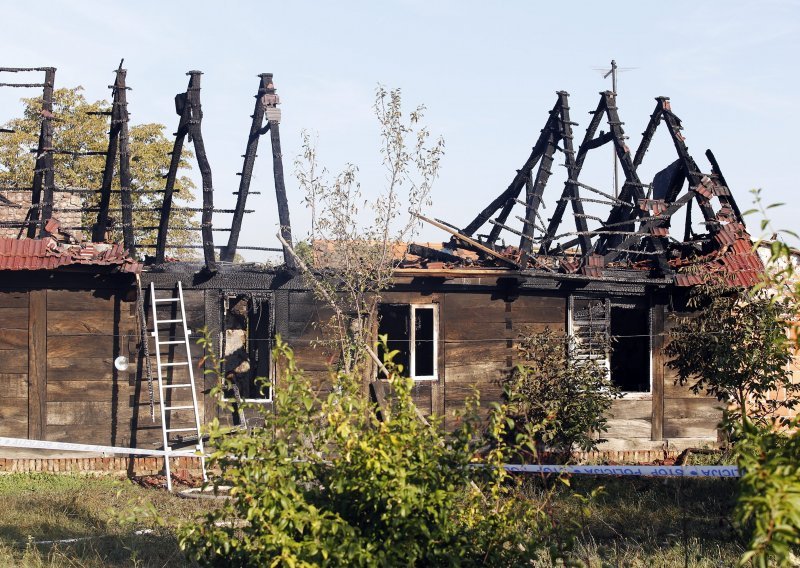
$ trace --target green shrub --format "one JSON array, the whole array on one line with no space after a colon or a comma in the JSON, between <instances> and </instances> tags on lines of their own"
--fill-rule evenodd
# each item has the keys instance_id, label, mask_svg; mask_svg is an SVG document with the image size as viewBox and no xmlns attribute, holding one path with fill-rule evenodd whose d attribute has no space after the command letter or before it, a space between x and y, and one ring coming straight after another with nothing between
<instances>
[{"instance_id":1,"label":"green shrub","mask_svg":"<svg viewBox=\"0 0 800 568\"><path fill-rule=\"evenodd\" d=\"M800 546L800 439L799 422L797 418L791 423L792 434L748 421L737 432L737 442L735 449L738 465L742 473L735 515L736 519L751 535L748 550L742 558L742 565L752 560L757 566L767 566L771 557L781 565L786 565L793 550Z\"/></svg>"},{"instance_id":2,"label":"green shrub","mask_svg":"<svg viewBox=\"0 0 800 568\"><path fill-rule=\"evenodd\" d=\"M323 400L317 396L310 382L296 366L291 350L279 340L275 355L281 371L275 397L275 412L264 410L264 426L247 432L229 432L214 421L209 446L215 448L209 465L222 471L215 483L232 486L229 499L222 508L183 528L180 545L200 564L218 566L388 566L520 565L529 562L543 551L544 507L525 510L518 501L509 497L518 482L500 466L508 459L509 447L504 443L510 424L501 405L493 409L487 426L491 449L482 457L476 456L477 445L485 443L478 436L475 402L457 430L450 435L419 420L411 396L412 381L396 374L390 362L388 410L379 422L374 406L359 395L359 378L340 373L335 379L332 392Z\"/></svg>"},{"instance_id":3,"label":"green shrub","mask_svg":"<svg viewBox=\"0 0 800 568\"><path fill-rule=\"evenodd\" d=\"M571 341L568 336L548 329L543 332L528 335L521 338L518 348L522 361L514 369L503 386L508 403L509 415L514 421L517 433L523 432L536 441L538 445L558 454L563 458L568 458L574 449L589 451L595 449L600 440L597 435L606 431L607 415L614 399L620 396L618 388L611 383L607 368L592 360L579 360L572 356Z\"/></svg>"}]
</instances>

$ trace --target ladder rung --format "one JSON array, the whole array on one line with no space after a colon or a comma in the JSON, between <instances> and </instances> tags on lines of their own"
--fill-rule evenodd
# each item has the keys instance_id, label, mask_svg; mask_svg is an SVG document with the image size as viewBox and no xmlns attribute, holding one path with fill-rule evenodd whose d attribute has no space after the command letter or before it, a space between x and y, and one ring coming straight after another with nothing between
<instances>
[{"instance_id":1,"label":"ladder rung","mask_svg":"<svg viewBox=\"0 0 800 568\"><path fill-rule=\"evenodd\" d=\"M165 389L170 388L183 388L190 387L194 386L190 383L183 383L181 384L173 384L163 385L164 390Z\"/></svg>"},{"instance_id":2,"label":"ladder rung","mask_svg":"<svg viewBox=\"0 0 800 568\"><path fill-rule=\"evenodd\" d=\"M157 344L160 345L185 344L185 340L171 340L167 341L158 341Z\"/></svg>"},{"instance_id":3,"label":"ladder rung","mask_svg":"<svg viewBox=\"0 0 800 568\"><path fill-rule=\"evenodd\" d=\"M190 405L186 406L174 406L170 407L166 406L164 408L165 412L167 410L179 410L190 409L194 409L194 407Z\"/></svg>"},{"instance_id":4,"label":"ladder rung","mask_svg":"<svg viewBox=\"0 0 800 568\"><path fill-rule=\"evenodd\" d=\"M178 428L168 429L164 430L168 433L175 432L185 432L192 431L190 432L195 432L198 430L194 427L190 427L192 428Z\"/></svg>"},{"instance_id":5,"label":"ladder rung","mask_svg":"<svg viewBox=\"0 0 800 568\"><path fill-rule=\"evenodd\" d=\"M180 298L157 298L153 300L156 303L171 303L178 302Z\"/></svg>"},{"instance_id":6,"label":"ladder rung","mask_svg":"<svg viewBox=\"0 0 800 568\"><path fill-rule=\"evenodd\" d=\"M181 362L161 363L160 366L163 367L186 366L187 366L191 363L187 362Z\"/></svg>"},{"instance_id":7,"label":"ladder rung","mask_svg":"<svg viewBox=\"0 0 800 568\"><path fill-rule=\"evenodd\" d=\"M168 323L176 323L184 321L180 319L171 319L169 320L156 320L155 322L157 326L157 324Z\"/></svg>"}]
</instances>

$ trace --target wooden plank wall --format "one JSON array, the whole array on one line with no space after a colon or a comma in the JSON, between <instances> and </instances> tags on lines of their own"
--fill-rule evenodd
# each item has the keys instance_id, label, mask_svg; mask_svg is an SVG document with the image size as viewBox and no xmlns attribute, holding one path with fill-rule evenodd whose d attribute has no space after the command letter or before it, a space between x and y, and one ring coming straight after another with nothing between
<instances>
[{"instance_id":1,"label":"wooden plank wall","mask_svg":"<svg viewBox=\"0 0 800 568\"><path fill-rule=\"evenodd\" d=\"M665 360L664 365L664 438L669 439L698 439L716 442L718 437L717 432L717 426L721 419L722 415L720 408L721 404L716 398L705 395L703 391L697 394L692 393L690 388L691 384L681 385L677 383L677 372L669 368ZM687 314L669 313L665 323L665 332L669 332L678 322L678 318Z\"/></svg>"},{"instance_id":2,"label":"wooden plank wall","mask_svg":"<svg viewBox=\"0 0 800 568\"><path fill-rule=\"evenodd\" d=\"M445 356L444 377L446 426L452 426L453 413L463 408L466 400L477 389L480 393L481 405L485 410L491 402L500 402L502 398L501 381L517 362L516 341L521 334L535 332L548 328L563 332L566 324L566 299L562 297L537 295L524 295L508 300L488 292L468 293L448 293L444 295L440 330Z\"/></svg>"},{"instance_id":3,"label":"wooden plank wall","mask_svg":"<svg viewBox=\"0 0 800 568\"><path fill-rule=\"evenodd\" d=\"M132 364L127 371L121 372L114 367L114 358L123 354L135 362L135 352L131 352L131 340L136 338L135 302L127 301L113 290L46 290L46 440L126 446L130 443L131 435L130 427L132 412L130 396L135 378L135 368Z\"/></svg>"},{"instance_id":4,"label":"wooden plank wall","mask_svg":"<svg viewBox=\"0 0 800 568\"><path fill-rule=\"evenodd\" d=\"M67 442L125 445L130 441L130 409L128 392L134 381L133 371L120 373L113 366L114 357L123 354L130 356L129 339L135 328L130 302L125 301L115 290L80 290L34 289L29 291L0 291L0 435Z\"/></svg>"},{"instance_id":5,"label":"wooden plank wall","mask_svg":"<svg viewBox=\"0 0 800 568\"><path fill-rule=\"evenodd\" d=\"M29 301L28 292L14 292L0 291L0 436L26 438L28 434L28 326Z\"/></svg>"}]
</instances>

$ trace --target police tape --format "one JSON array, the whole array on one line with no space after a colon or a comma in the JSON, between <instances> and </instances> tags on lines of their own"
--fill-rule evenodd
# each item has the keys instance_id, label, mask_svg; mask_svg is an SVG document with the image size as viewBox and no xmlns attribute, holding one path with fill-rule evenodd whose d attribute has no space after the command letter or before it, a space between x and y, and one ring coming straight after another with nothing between
<instances>
[{"instance_id":1,"label":"police tape","mask_svg":"<svg viewBox=\"0 0 800 568\"><path fill-rule=\"evenodd\" d=\"M686 477L697 478L701 477L724 478L733 478L740 477L739 467L729 465L707 466L653 466L625 465L617 466L595 465L549 465L507 464L503 467L508 471L516 473L568 474L627 476L656 477Z\"/></svg>"},{"instance_id":2,"label":"police tape","mask_svg":"<svg viewBox=\"0 0 800 568\"><path fill-rule=\"evenodd\" d=\"M733 478L741 476L738 467L729 465L711 466L665 466L625 465L617 466L595 465L544 465L522 464L507 464L503 466L507 471L515 473L568 474L657 477L695 477ZM0 437L0 447L68 451L89 453L163 456L168 453L170 457L200 457L199 453L193 450L160 450L71 443Z\"/></svg>"},{"instance_id":3,"label":"police tape","mask_svg":"<svg viewBox=\"0 0 800 568\"><path fill-rule=\"evenodd\" d=\"M14 438L0 437L0 447L31 449L56 450L76 452L111 454L148 455L163 456L168 453L172 457L198 457L201 455L193 450L160 450L140 448L133 448L73 443L46 441Z\"/></svg>"}]
</instances>

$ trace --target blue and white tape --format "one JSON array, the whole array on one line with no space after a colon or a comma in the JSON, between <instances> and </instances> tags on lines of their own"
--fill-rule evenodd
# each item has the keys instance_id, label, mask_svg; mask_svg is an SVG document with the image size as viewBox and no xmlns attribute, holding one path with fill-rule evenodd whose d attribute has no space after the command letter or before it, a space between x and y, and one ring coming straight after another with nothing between
<instances>
[{"instance_id":1,"label":"blue and white tape","mask_svg":"<svg viewBox=\"0 0 800 568\"><path fill-rule=\"evenodd\" d=\"M516 473L569 474L628 476L655 477L697 477L730 478L741 477L737 466L728 465L706 466L666 466L622 465L617 466L597 465L549 465L508 464L504 466L507 471Z\"/></svg>"}]
</instances>

